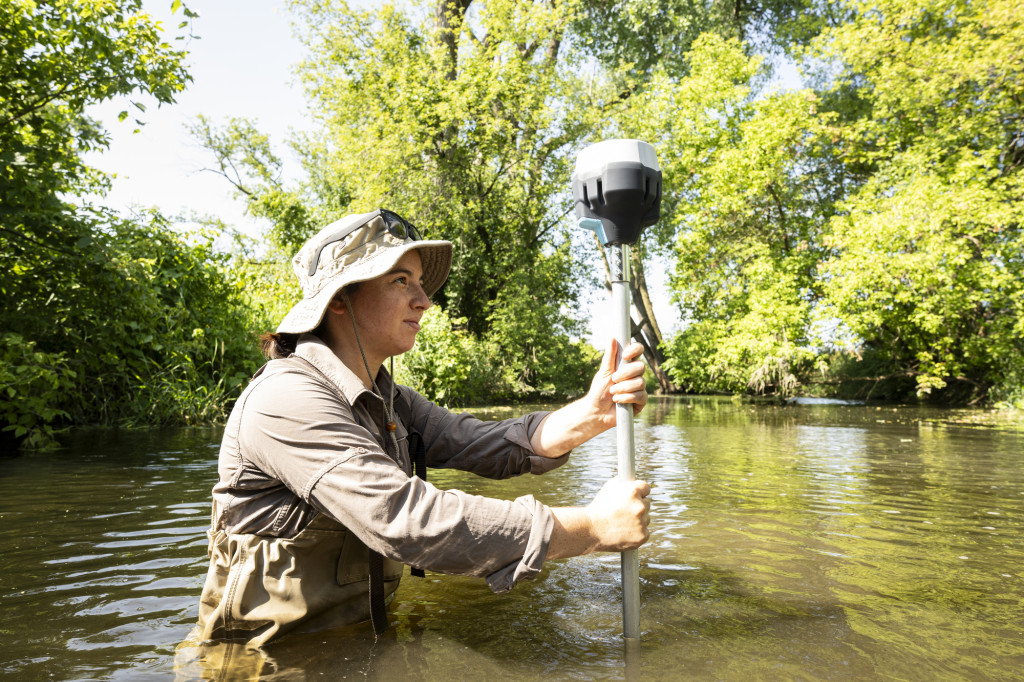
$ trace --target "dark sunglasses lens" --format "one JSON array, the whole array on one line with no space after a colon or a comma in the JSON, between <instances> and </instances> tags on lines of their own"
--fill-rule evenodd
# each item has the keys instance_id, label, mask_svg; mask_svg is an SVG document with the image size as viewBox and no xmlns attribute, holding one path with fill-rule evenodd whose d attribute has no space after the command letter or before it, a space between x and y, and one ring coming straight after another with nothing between
<instances>
[{"instance_id":1,"label":"dark sunglasses lens","mask_svg":"<svg viewBox=\"0 0 1024 682\"><path fill-rule=\"evenodd\" d=\"M406 221L402 221L405 223L406 230L408 234L408 238L415 241L421 240L421 237L413 224Z\"/></svg>"},{"instance_id":2,"label":"dark sunglasses lens","mask_svg":"<svg viewBox=\"0 0 1024 682\"><path fill-rule=\"evenodd\" d=\"M381 212L386 221L388 231L397 238L404 240L420 240L420 236L413 225L396 214L389 212Z\"/></svg>"}]
</instances>

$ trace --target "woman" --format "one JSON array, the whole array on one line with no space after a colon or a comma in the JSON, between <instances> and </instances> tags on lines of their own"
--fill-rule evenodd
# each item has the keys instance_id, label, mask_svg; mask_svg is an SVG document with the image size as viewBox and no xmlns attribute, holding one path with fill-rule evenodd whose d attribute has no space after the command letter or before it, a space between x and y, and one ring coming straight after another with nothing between
<instances>
[{"instance_id":1,"label":"woman","mask_svg":"<svg viewBox=\"0 0 1024 682\"><path fill-rule=\"evenodd\" d=\"M412 348L430 297L448 277L453 246L447 241L421 241L410 223L389 210L345 217L308 240L292 262L305 295L264 343L270 359L238 399L226 426L219 458L219 483L214 487L209 570L201 601L197 635L203 639L241 641L257 646L292 632L316 631L369 620L378 634L387 627L384 606L397 589L403 566L481 577L499 594L539 572L545 560L635 548L648 539L649 486L642 482L609 481L587 508L549 508L528 495L509 502L438 489L413 474L413 459L419 451L428 466L462 469L493 478L545 473L565 462L572 448L614 425L615 403L632 403L637 413L646 403L639 344L625 350L626 363L615 373L614 345L607 354L587 396L553 413L539 412L495 423L447 412L410 389L395 385L383 362Z\"/></svg>"}]
</instances>

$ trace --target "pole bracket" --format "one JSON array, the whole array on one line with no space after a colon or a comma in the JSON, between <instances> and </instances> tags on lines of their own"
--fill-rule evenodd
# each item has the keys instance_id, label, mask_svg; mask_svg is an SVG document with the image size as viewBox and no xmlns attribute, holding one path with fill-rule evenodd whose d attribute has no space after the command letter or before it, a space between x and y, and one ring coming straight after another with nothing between
<instances>
[{"instance_id":1,"label":"pole bracket","mask_svg":"<svg viewBox=\"0 0 1024 682\"><path fill-rule=\"evenodd\" d=\"M603 223L600 219L584 217L578 219L578 226L591 231L595 233L599 241L602 245L606 246L608 242L605 232Z\"/></svg>"}]
</instances>

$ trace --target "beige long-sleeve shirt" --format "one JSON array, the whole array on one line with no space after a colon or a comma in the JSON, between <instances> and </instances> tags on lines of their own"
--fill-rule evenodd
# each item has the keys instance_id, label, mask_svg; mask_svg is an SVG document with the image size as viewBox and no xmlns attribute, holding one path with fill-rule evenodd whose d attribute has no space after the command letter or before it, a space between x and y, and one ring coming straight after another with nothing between
<instances>
[{"instance_id":1,"label":"beige long-sleeve shirt","mask_svg":"<svg viewBox=\"0 0 1024 682\"><path fill-rule=\"evenodd\" d=\"M225 629L267 632L259 623L279 617L262 609L255 623L233 576L242 572L245 585L262 582L259 599L266 601L267 580L280 582L265 565L236 568L258 554L273 557L290 548L303 547L290 563L337 562L336 581L350 600L359 592L352 583L365 583L366 546L393 561L439 572L484 577L493 591L502 592L541 571L553 527L552 510L528 496L511 501L475 496L456 490L442 490L412 475L408 437L411 431L422 436L428 466L461 469L494 479L548 471L564 463L569 455L554 459L534 455L529 437L547 413L537 412L506 421L487 422L445 410L406 387L395 387L396 451L385 452L384 401L369 389L315 336L303 335L292 358L271 361L242 393L226 425L219 460L219 481L213 490L214 518L211 533L211 566L200 612L200 624L213 639ZM349 542L344 551L321 547L310 552L307 541L329 526L342 534L327 544ZM268 636L309 626L323 618L303 608L291 624L277 622ZM326 618L330 626L365 618L361 606L342 618ZM382 369L376 383L386 399L392 388L391 377ZM315 609L338 611L340 604L329 602ZM388 593L398 587L394 565ZM353 535L361 551L352 551Z\"/></svg>"}]
</instances>

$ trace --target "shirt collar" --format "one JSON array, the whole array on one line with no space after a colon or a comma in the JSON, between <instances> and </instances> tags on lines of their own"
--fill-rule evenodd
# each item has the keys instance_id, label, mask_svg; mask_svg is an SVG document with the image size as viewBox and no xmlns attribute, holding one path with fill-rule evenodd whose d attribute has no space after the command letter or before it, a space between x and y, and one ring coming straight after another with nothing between
<instances>
[{"instance_id":1,"label":"shirt collar","mask_svg":"<svg viewBox=\"0 0 1024 682\"><path fill-rule=\"evenodd\" d=\"M305 333L298 338L295 355L309 362L327 378L350 404L354 404L359 398L372 396L376 397L373 391L367 388L356 374L335 355L333 351L316 335ZM376 378L376 385L383 396L389 396L392 388L393 379L384 367L381 367ZM400 387L395 386L396 396Z\"/></svg>"}]
</instances>

